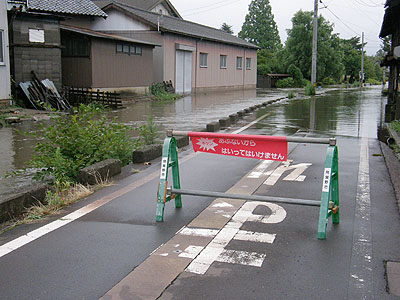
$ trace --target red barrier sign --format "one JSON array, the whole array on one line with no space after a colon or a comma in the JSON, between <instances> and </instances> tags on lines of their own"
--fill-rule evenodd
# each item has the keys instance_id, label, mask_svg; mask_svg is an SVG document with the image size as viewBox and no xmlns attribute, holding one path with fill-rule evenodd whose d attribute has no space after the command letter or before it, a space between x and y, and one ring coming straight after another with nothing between
<instances>
[{"instance_id":1,"label":"red barrier sign","mask_svg":"<svg viewBox=\"0 0 400 300\"><path fill-rule=\"evenodd\" d=\"M195 152L199 151L209 153L241 157L268 160L283 161L287 161L287 142L286 137L252 135L223 134L199 132L189 132L188 134L191 139L193 147Z\"/></svg>"}]
</instances>

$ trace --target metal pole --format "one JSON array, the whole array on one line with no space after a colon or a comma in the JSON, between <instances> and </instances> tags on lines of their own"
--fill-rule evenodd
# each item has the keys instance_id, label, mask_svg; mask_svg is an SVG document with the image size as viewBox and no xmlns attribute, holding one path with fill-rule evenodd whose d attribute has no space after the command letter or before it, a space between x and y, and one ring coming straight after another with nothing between
<instances>
[{"instance_id":1,"label":"metal pole","mask_svg":"<svg viewBox=\"0 0 400 300\"><path fill-rule=\"evenodd\" d=\"M292 204L310 206L315 206L320 207L321 202L316 200L312 200L289 198L285 198L266 196L243 195L237 194L229 194L218 192L202 191L196 190L178 189L168 188L166 192L170 194L187 195L206 197L237 199L241 199L245 200L256 201L270 202L277 203Z\"/></svg>"},{"instance_id":2,"label":"metal pole","mask_svg":"<svg viewBox=\"0 0 400 300\"><path fill-rule=\"evenodd\" d=\"M314 7L314 12L313 31L313 35L312 54L312 67L311 78L311 82L314 86L317 80L317 47L318 41L317 43L318 33L318 0L315 0Z\"/></svg>"},{"instance_id":3,"label":"metal pole","mask_svg":"<svg viewBox=\"0 0 400 300\"><path fill-rule=\"evenodd\" d=\"M336 146L336 138L316 138L296 137L286 137L287 141L287 142L306 143L324 144L328 144L332 146ZM167 132L167 136L188 136L189 131L182 131L168 130Z\"/></svg>"},{"instance_id":4,"label":"metal pole","mask_svg":"<svg viewBox=\"0 0 400 300\"><path fill-rule=\"evenodd\" d=\"M361 68L361 88L363 88L364 74L364 32L362 32L362 51Z\"/></svg>"}]
</instances>

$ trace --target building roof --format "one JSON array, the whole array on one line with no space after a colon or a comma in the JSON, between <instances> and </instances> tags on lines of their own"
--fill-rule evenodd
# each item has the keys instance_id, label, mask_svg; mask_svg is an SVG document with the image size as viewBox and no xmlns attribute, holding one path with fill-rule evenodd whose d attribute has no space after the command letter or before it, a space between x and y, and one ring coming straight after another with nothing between
<instances>
[{"instance_id":1,"label":"building roof","mask_svg":"<svg viewBox=\"0 0 400 300\"><path fill-rule=\"evenodd\" d=\"M158 46L162 46L158 44L140 40L128 38L110 34L94 31L89 29L83 28L67 25L60 25L60 29L64 30L65 31L72 32L88 36L105 39L121 41L140 44L145 45L154 46Z\"/></svg>"},{"instance_id":2,"label":"building roof","mask_svg":"<svg viewBox=\"0 0 400 300\"><path fill-rule=\"evenodd\" d=\"M64 14L77 15L85 15L92 16L107 17L107 14L91 1L89 0L29 0L27 3L27 7L29 11L42 12L48 12Z\"/></svg>"},{"instance_id":3,"label":"building roof","mask_svg":"<svg viewBox=\"0 0 400 300\"><path fill-rule=\"evenodd\" d=\"M387 0L385 4L386 9L382 26L381 28L380 37L383 38L393 33L396 26L399 26L400 14L400 0Z\"/></svg>"},{"instance_id":4,"label":"building roof","mask_svg":"<svg viewBox=\"0 0 400 300\"><path fill-rule=\"evenodd\" d=\"M167 32L206 40L228 44L250 48L259 49L259 47L244 40L218 29L206 26L174 17L166 16L161 16L158 14L133 7L114 1L113 3L103 8L106 12L109 8L115 7L121 9L148 24L156 28L163 32Z\"/></svg>"},{"instance_id":5,"label":"building roof","mask_svg":"<svg viewBox=\"0 0 400 300\"><path fill-rule=\"evenodd\" d=\"M179 13L172 4L169 0L116 0L118 1L110 0L91 0L101 8L103 8L108 5L114 2L119 2L123 4L127 5L148 11L150 11L155 7L160 4L164 2L171 12L174 16L182 19L182 18Z\"/></svg>"}]
</instances>

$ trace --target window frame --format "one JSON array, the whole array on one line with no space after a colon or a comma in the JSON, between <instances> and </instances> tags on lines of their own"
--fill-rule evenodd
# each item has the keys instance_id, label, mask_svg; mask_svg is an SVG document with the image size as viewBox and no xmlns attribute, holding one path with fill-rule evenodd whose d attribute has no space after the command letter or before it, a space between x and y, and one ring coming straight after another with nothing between
<instances>
[{"instance_id":1,"label":"window frame","mask_svg":"<svg viewBox=\"0 0 400 300\"><path fill-rule=\"evenodd\" d=\"M239 57L239 55L236 60L236 69L238 70L242 70L243 68L243 57ZM240 60L240 65L239 63Z\"/></svg>"},{"instance_id":2,"label":"window frame","mask_svg":"<svg viewBox=\"0 0 400 300\"><path fill-rule=\"evenodd\" d=\"M208 53L200 52L200 68L208 68ZM201 58L205 58L205 62L204 59Z\"/></svg>"},{"instance_id":3,"label":"window frame","mask_svg":"<svg viewBox=\"0 0 400 300\"><path fill-rule=\"evenodd\" d=\"M246 58L246 70L251 70L251 58Z\"/></svg>"},{"instance_id":4,"label":"window frame","mask_svg":"<svg viewBox=\"0 0 400 300\"><path fill-rule=\"evenodd\" d=\"M0 28L0 65L3 66L5 65L5 39L4 30L1 30Z\"/></svg>"},{"instance_id":5,"label":"window frame","mask_svg":"<svg viewBox=\"0 0 400 300\"><path fill-rule=\"evenodd\" d=\"M220 55L220 69L227 69L227 55Z\"/></svg>"}]
</instances>

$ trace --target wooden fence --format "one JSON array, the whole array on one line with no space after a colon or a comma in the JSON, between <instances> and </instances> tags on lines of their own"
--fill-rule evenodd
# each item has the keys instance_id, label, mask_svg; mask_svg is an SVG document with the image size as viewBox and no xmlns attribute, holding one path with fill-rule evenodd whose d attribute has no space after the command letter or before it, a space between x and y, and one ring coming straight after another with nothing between
<instances>
[{"instance_id":1,"label":"wooden fence","mask_svg":"<svg viewBox=\"0 0 400 300\"><path fill-rule=\"evenodd\" d=\"M114 108L121 108L122 106L121 95L115 92L110 92L97 90L93 90L86 88L82 88L64 87L63 92L65 97L71 105L75 106L80 103L87 104L94 102L98 102L106 106Z\"/></svg>"}]
</instances>

